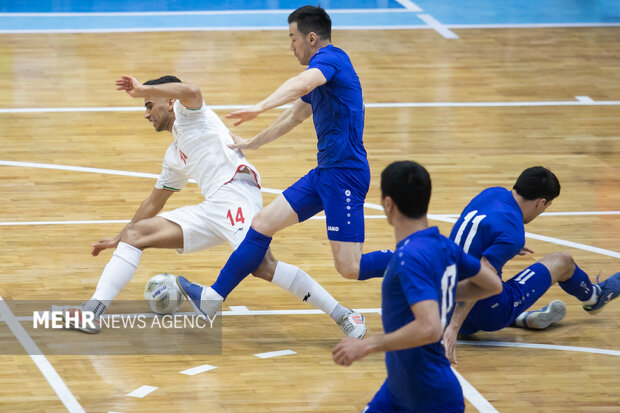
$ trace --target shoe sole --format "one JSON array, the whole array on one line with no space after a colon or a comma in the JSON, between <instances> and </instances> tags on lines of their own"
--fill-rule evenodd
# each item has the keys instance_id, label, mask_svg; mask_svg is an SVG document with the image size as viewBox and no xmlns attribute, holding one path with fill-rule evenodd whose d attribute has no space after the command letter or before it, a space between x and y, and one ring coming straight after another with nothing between
<instances>
[{"instance_id":1,"label":"shoe sole","mask_svg":"<svg viewBox=\"0 0 620 413\"><path fill-rule=\"evenodd\" d=\"M550 303L547 308L544 312L538 312L534 317L528 318L526 324L528 328L535 329L544 329L548 327L553 324L557 323L564 319L566 312L566 308L562 301L556 300Z\"/></svg>"}]
</instances>

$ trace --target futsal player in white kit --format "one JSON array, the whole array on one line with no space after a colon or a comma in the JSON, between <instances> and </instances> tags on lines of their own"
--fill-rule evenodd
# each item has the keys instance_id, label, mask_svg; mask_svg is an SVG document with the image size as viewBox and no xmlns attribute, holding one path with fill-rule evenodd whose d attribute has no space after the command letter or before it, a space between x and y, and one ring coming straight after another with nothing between
<instances>
[{"instance_id":1,"label":"futsal player in white kit","mask_svg":"<svg viewBox=\"0 0 620 413\"><path fill-rule=\"evenodd\" d=\"M174 141L168 148L163 161L162 171L151 194L140 206L129 224L114 238L101 240L93 245L93 257L108 248L116 248L112 257L104 269L92 298L81 306L52 306L52 310L67 312L73 317L75 313L94 312L94 323L73 323L72 327L88 333L97 333L101 330L99 320L112 301L133 276L145 248L175 248L180 253L196 252L227 242L235 249L242 242L255 214L262 209L259 175L254 166L246 160L241 151L227 147L234 142L227 128L215 113L206 107L199 89L172 76L166 76L140 84L134 77L124 76L116 82L117 90L123 90L133 98L144 98L146 118L158 132L166 130L172 132ZM279 261L269 251L253 275L277 285L331 316L347 336L360 338L366 334L364 319L360 314L342 306L324 288L298 267ZM196 181L205 199L202 203L160 213L169 197L182 189L190 178Z\"/></svg>"}]
</instances>

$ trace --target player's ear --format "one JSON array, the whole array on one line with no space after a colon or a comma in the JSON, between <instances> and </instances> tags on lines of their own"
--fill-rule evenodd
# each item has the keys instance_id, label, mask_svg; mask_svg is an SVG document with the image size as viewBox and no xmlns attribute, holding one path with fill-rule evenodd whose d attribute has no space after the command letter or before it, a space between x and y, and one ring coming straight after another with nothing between
<instances>
[{"instance_id":1,"label":"player's ear","mask_svg":"<svg viewBox=\"0 0 620 413\"><path fill-rule=\"evenodd\" d=\"M175 99L171 98L169 98L168 101L168 111L173 111L173 110Z\"/></svg>"}]
</instances>

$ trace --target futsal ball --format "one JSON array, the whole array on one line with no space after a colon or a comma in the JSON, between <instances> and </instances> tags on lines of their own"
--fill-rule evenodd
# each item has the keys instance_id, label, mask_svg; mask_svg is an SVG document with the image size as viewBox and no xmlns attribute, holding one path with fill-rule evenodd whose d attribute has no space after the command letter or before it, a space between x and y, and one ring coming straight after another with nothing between
<instances>
[{"instance_id":1,"label":"futsal ball","mask_svg":"<svg viewBox=\"0 0 620 413\"><path fill-rule=\"evenodd\" d=\"M154 276L147 282L144 292L144 297L152 311L157 314L164 315L174 313L182 304L184 297L176 282L176 276L168 273L162 273Z\"/></svg>"}]
</instances>

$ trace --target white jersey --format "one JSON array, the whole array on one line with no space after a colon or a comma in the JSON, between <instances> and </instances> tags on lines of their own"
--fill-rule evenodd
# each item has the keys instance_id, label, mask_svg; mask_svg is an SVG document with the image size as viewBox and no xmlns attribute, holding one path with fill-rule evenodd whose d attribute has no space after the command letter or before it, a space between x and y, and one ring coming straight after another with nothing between
<instances>
[{"instance_id":1,"label":"white jersey","mask_svg":"<svg viewBox=\"0 0 620 413\"><path fill-rule=\"evenodd\" d=\"M257 186L260 187L260 177L253 165L248 162L241 151L228 148L227 145L234 143L227 128L217 115L203 103L200 109L187 109L177 100L174 104L175 121L172 130L174 141L168 148L163 161L162 171L155 185L156 188L177 191L181 190L191 177L196 181L206 199L225 184L231 181L237 172L247 167L253 175Z\"/></svg>"}]
</instances>

